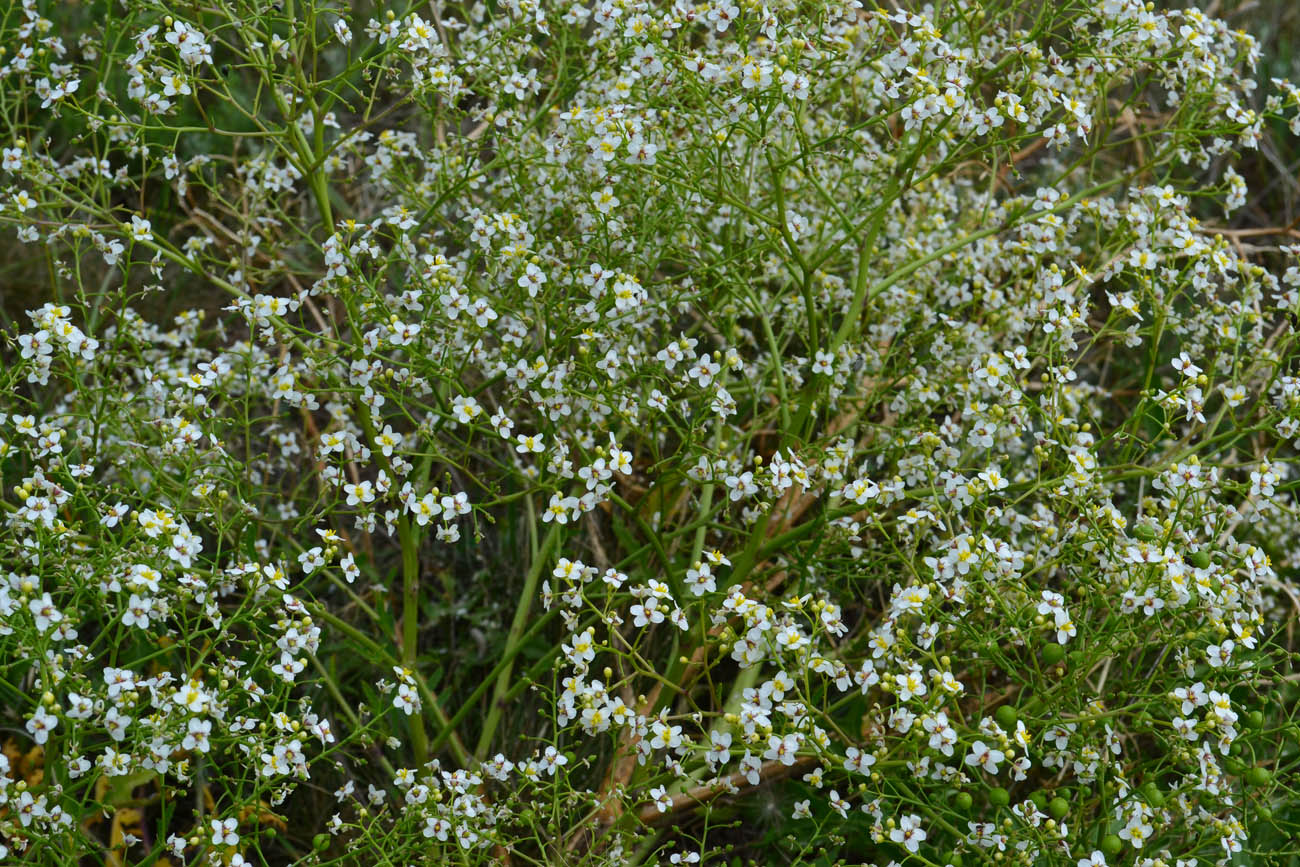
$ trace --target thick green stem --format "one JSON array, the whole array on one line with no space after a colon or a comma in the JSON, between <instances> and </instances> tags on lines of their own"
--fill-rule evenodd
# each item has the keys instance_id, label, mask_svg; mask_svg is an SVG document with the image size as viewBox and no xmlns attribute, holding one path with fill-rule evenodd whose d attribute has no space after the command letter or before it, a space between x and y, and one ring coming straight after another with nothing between
<instances>
[{"instance_id":1,"label":"thick green stem","mask_svg":"<svg viewBox=\"0 0 1300 867\"><path fill-rule=\"evenodd\" d=\"M418 653L419 603L419 537L412 526L409 516L399 520L399 534L403 558L403 609L402 666L415 677ZM428 759L428 740L421 715L417 714L412 717L412 740L417 765L422 767Z\"/></svg>"},{"instance_id":2,"label":"thick green stem","mask_svg":"<svg viewBox=\"0 0 1300 867\"><path fill-rule=\"evenodd\" d=\"M510 690L513 661L520 648L524 631L541 575L549 560L551 550L558 543L560 529L558 524L553 524L542 542L526 577L507 638L504 663L498 673L491 706L475 750L475 756L482 760L490 747L504 709L506 697Z\"/></svg>"},{"instance_id":3,"label":"thick green stem","mask_svg":"<svg viewBox=\"0 0 1300 867\"><path fill-rule=\"evenodd\" d=\"M492 686L495 680L506 667L512 663L519 649L559 613L559 609L555 608L539 617L524 633L513 654L503 653L493 670L485 677L464 702L459 710L452 716L442 732L435 738L430 747L431 751L437 751L449 737L455 737L454 731L469 715L482 697ZM513 688L506 696L511 697L517 692ZM461 763L468 765L468 758Z\"/></svg>"},{"instance_id":4,"label":"thick green stem","mask_svg":"<svg viewBox=\"0 0 1300 867\"><path fill-rule=\"evenodd\" d=\"M449 746L458 762L465 766L470 764L470 754L455 729L464 716L463 712L457 714L456 720L450 719L442 709L438 696L429 689L421 677L416 676L415 681L423 701L431 710L439 724L440 732L429 749L430 754L439 749L445 744ZM389 666L398 662L387 649L379 645L358 629L332 613L322 605L312 605L312 614L328 623L335 629L345 634L359 645L376 660L380 660Z\"/></svg>"}]
</instances>

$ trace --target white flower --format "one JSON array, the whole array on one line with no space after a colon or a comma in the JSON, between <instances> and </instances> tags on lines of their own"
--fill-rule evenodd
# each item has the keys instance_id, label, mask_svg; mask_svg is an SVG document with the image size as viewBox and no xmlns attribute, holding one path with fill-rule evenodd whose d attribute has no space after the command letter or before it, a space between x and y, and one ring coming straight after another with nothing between
<instances>
[{"instance_id":1,"label":"white flower","mask_svg":"<svg viewBox=\"0 0 1300 867\"><path fill-rule=\"evenodd\" d=\"M542 765L548 775L553 776L557 769L568 763L568 758L557 750L553 745L548 745L542 757Z\"/></svg>"},{"instance_id":2,"label":"white flower","mask_svg":"<svg viewBox=\"0 0 1300 867\"><path fill-rule=\"evenodd\" d=\"M661 813L666 813L672 806L672 798L667 792L666 788L662 786L658 786L651 789L649 793L657 809Z\"/></svg>"},{"instance_id":3,"label":"white flower","mask_svg":"<svg viewBox=\"0 0 1300 867\"><path fill-rule=\"evenodd\" d=\"M1236 644L1231 640L1225 640L1220 644L1207 646L1206 653L1210 666L1214 668L1222 667L1228 662Z\"/></svg>"},{"instance_id":4,"label":"white flower","mask_svg":"<svg viewBox=\"0 0 1300 867\"><path fill-rule=\"evenodd\" d=\"M870 773L870 769L877 761L876 756L862 751L856 747L850 747L846 752L846 758L844 764L845 770L864 775Z\"/></svg>"},{"instance_id":5,"label":"white flower","mask_svg":"<svg viewBox=\"0 0 1300 867\"><path fill-rule=\"evenodd\" d=\"M927 835L920 825L920 815L911 814L900 818L897 825L890 833L890 838L893 842L903 844L907 850L914 853L918 851L920 843L926 839Z\"/></svg>"},{"instance_id":6,"label":"white flower","mask_svg":"<svg viewBox=\"0 0 1300 867\"><path fill-rule=\"evenodd\" d=\"M184 749L196 750L201 753L207 753L210 749L209 737L212 726L212 721L192 717L187 723L187 732L181 743Z\"/></svg>"},{"instance_id":7,"label":"white flower","mask_svg":"<svg viewBox=\"0 0 1300 867\"><path fill-rule=\"evenodd\" d=\"M758 491L758 486L754 483L753 472L747 471L738 475L728 475L724 482L729 489L729 499L734 502L744 497L750 496Z\"/></svg>"},{"instance_id":8,"label":"white flower","mask_svg":"<svg viewBox=\"0 0 1300 867\"><path fill-rule=\"evenodd\" d=\"M696 597L716 591L716 584L711 568L708 564L697 561L692 568L687 570L686 575L687 586Z\"/></svg>"},{"instance_id":9,"label":"white flower","mask_svg":"<svg viewBox=\"0 0 1300 867\"><path fill-rule=\"evenodd\" d=\"M197 714L202 713L208 708L209 696L202 690L200 682L191 679L184 687L173 694L173 701L191 713Z\"/></svg>"},{"instance_id":10,"label":"white flower","mask_svg":"<svg viewBox=\"0 0 1300 867\"><path fill-rule=\"evenodd\" d=\"M523 273L518 279L517 284L522 288L526 288L530 297L536 297L541 288L547 281L547 276L536 264L528 263Z\"/></svg>"},{"instance_id":11,"label":"white flower","mask_svg":"<svg viewBox=\"0 0 1300 867\"><path fill-rule=\"evenodd\" d=\"M863 505L869 500L878 497L880 492L879 487L872 481L868 479L858 479L844 486L840 493L842 497L859 505Z\"/></svg>"},{"instance_id":12,"label":"white flower","mask_svg":"<svg viewBox=\"0 0 1300 867\"><path fill-rule=\"evenodd\" d=\"M211 841L213 846L234 846L238 844L239 836L236 832L238 821L232 817L222 820L214 818L210 820L213 833Z\"/></svg>"},{"instance_id":13,"label":"white flower","mask_svg":"<svg viewBox=\"0 0 1300 867\"><path fill-rule=\"evenodd\" d=\"M1005 758L1005 754L1000 750L988 746L982 740L978 740L971 746L971 750L965 759L965 763L973 767L981 767L988 773L996 776L999 770L998 766Z\"/></svg>"},{"instance_id":14,"label":"white flower","mask_svg":"<svg viewBox=\"0 0 1300 867\"><path fill-rule=\"evenodd\" d=\"M425 526L434 518L438 517L442 512L442 507L434 493L427 493L424 497L417 501L411 506L410 510L415 516L418 525Z\"/></svg>"},{"instance_id":15,"label":"white flower","mask_svg":"<svg viewBox=\"0 0 1300 867\"><path fill-rule=\"evenodd\" d=\"M1173 360L1172 365L1174 369L1188 379L1196 377L1202 372L1201 368L1194 364L1188 355L1185 351L1180 353L1178 357Z\"/></svg>"},{"instance_id":16,"label":"white flower","mask_svg":"<svg viewBox=\"0 0 1300 867\"><path fill-rule=\"evenodd\" d=\"M729 759L732 740L732 733L713 730L710 734L710 748L705 757L711 767L715 768Z\"/></svg>"},{"instance_id":17,"label":"white flower","mask_svg":"<svg viewBox=\"0 0 1300 867\"><path fill-rule=\"evenodd\" d=\"M373 484L366 479L358 483L348 483L343 486L344 491L347 495L347 505L355 506L369 503L375 501L375 492Z\"/></svg>"},{"instance_id":18,"label":"white flower","mask_svg":"<svg viewBox=\"0 0 1300 867\"><path fill-rule=\"evenodd\" d=\"M385 425L384 430L376 436L376 443L380 448L382 454L386 457L391 456L395 448L400 448L402 441L402 435L393 431L391 425Z\"/></svg>"},{"instance_id":19,"label":"white flower","mask_svg":"<svg viewBox=\"0 0 1300 867\"><path fill-rule=\"evenodd\" d=\"M949 725L947 715L941 710L932 715L927 715L922 722L922 726L926 731L931 733L929 744L930 748L937 750L950 757L954 754L953 746L958 740L957 731Z\"/></svg>"},{"instance_id":20,"label":"white flower","mask_svg":"<svg viewBox=\"0 0 1300 867\"><path fill-rule=\"evenodd\" d=\"M800 748L802 739L798 733L791 733L781 737L770 735L768 741L769 747L764 756L765 760L774 761L779 760L784 766L790 766L795 763L798 749Z\"/></svg>"},{"instance_id":21,"label":"white flower","mask_svg":"<svg viewBox=\"0 0 1300 867\"><path fill-rule=\"evenodd\" d=\"M33 617L37 630L43 633L63 620L64 615L53 603L51 596L48 592L44 592L40 596L29 601L28 607Z\"/></svg>"},{"instance_id":22,"label":"white flower","mask_svg":"<svg viewBox=\"0 0 1300 867\"><path fill-rule=\"evenodd\" d=\"M1122 839L1129 841L1132 846L1140 849L1151 834L1153 829L1146 821L1145 816L1140 813L1132 817L1126 827L1118 831L1118 836Z\"/></svg>"},{"instance_id":23,"label":"white flower","mask_svg":"<svg viewBox=\"0 0 1300 867\"><path fill-rule=\"evenodd\" d=\"M562 525L568 523L571 516L576 519L580 511L580 503L577 497L569 496L562 497L558 494L552 494L550 501L546 509L542 514L543 522L548 523L552 521Z\"/></svg>"},{"instance_id":24,"label":"white flower","mask_svg":"<svg viewBox=\"0 0 1300 867\"><path fill-rule=\"evenodd\" d=\"M131 231L132 240L139 242L146 242L152 240L151 222L139 216L132 216Z\"/></svg>"},{"instance_id":25,"label":"white flower","mask_svg":"<svg viewBox=\"0 0 1300 867\"><path fill-rule=\"evenodd\" d=\"M482 408L474 397L459 395L453 399L453 412L457 421L463 424L469 424L483 412Z\"/></svg>"},{"instance_id":26,"label":"white flower","mask_svg":"<svg viewBox=\"0 0 1300 867\"><path fill-rule=\"evenodd\" d=\"M46 743L50 734L58 726L58 717L48 712L44 706L39 705L32 716L28 720L25 727L37 745L42 745Z\"/></svg>"}]
</instances>

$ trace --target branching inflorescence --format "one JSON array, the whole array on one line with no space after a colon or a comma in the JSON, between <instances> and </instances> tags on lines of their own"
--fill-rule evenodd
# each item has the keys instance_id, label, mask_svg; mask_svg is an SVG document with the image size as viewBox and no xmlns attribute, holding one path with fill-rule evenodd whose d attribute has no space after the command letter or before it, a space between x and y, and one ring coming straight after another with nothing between
<instances>
[{"instance_id":1,"label":"branching inflorescence","mask_svg":"<svg viewBox=\"0 0 1300 867\"><path fill-rule=\"evenodd\" d=\"M914 4L543 2L371 4L24 0L0 17L0 219L6 246L0 510L0 860L52 864L463 864L804 863L1188 865L1297 854L1297 585L1300 255L1293 226L1240 226L1248 185L1233 165L1266 135L1300 131L1300 91L1284 80L1256 95L1257 42L1208 14L1123 0Z\"/></svg>"}]
</instances>

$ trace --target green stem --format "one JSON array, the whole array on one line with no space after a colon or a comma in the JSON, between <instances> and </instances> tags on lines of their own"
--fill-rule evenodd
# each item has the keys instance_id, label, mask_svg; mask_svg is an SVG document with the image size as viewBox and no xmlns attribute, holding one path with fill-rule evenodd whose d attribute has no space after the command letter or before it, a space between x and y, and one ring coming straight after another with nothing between
<instances>
[{"instance_id":1,"label":"green stem","mask_svg":"<svg viewBox=\"0 0 1300 867\"><path fill-rule=\"evenodd\" d=\"M418 664L417 660L419 616L419 536L411 525L410 516L399 519L399 536L402 550L403 572L403 611L402 666L414 676ZM424 728L422 716L417 714L413 718L412 732L413 746L417 765L423 767L428 758L428 739Z\"/></svg>"},{"instance_id":2,"label":"green stem","mask_svg":"<svg viewBox=\"0 0 1300 867\"><path fill-rule=\"evenodd\" d=\"M448 737L454 737L455 730L471 712L485 693L490 689L499 675L514 660L514 655L504 653L493 670L485 677L452 717L442 733L435 738L430 747L432 751L437 751ZM560 609L555 608L537 619L522 636L519 645L519 649L557 615ZM511 690L506 697L511 697L516 694L516 690Z\"/></svg>"},{"instance_id":3,"label":"green stem","mask_svg":"<svg viewBox=\"0 0 1300 867\"><path fill-rule=\"evenodd\" d=\"M437 750L445 744L449 746L458 762L467 767L470 763L470 754L454 728L463 718L463 712L458 714L455 720L450 719L442 709L438 696L429 688L422 677L416 676L414 679L422 697L423 703L429 707L438 722L441 731L429 749L430 753ZM332 613L321 604L312 605L313 616L318 617L359 644L374 659L381 660L388 665L396 664L396 660L389 651L375 642L358 629Z\"/></svg>"},{"instance_id":4,"label":"green stem","mask_svg":"<svg viewBox=\"0 0 1300 867\"><path fill-rule=\"evenodd\" d=\"M525 628L540 577L548 562L552 548L558 543L561 526L557 523L552 525L540 546L525 580L508 635L504 656L496 682L491 706L474 753L482 761L490 747L504 709L506 696L509 692L514 659L520 649Z\"/></svg>"}]
</instances>

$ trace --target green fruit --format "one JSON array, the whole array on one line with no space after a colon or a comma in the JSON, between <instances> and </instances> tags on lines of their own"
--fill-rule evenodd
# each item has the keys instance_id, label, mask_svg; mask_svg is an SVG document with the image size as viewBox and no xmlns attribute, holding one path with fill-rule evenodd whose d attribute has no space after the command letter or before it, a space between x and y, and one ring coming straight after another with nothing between
<instances>
[{"instance_id":1,"label":"green fruit","mask_svg":"<svg viewBox=\"0 0 1300 867\"><path fill-rule=\"evenodd\" d=\"M1164 806L1165 802L1165 797L1158 787L1156 783L1152 781L1143 785L1141 789L1147 801L1151 806L1159 808Z\"/></svg>"},{"instance_id":2,"label":"green fruit","mask_svg":"<svg viewBox=\"0 0 1300 867\"><path fill-rule=\"evenodd\" d=\"M1133 528L1132 535L1136 538L1143 541L1150 542L1154 541L1157 535L1155 529L1146 524L1138 524Z\"/></svg>"},{"instance_id":3,"label":"green fruit","mask_svg":"<svg viewBox=\"0 0 1300 867\"><path fill-rule=\"evenodd\" d=\"M1037 790L1029 795L1028 799L1040 810L1045 811L1048 806L1048 799L1045 793L1041 790Z\"/></svg>"},{"instance_id":4,"label":"green fruit","mask_svg":"<svg viewBox=\"0 0 1300 867\"><path fill-rule=\"evenodd\" d=\"M1204 569L1210 565L1211 559L1209 553L1205 551L1198 551L1188 554L1187 561L1197 568Z\"/></svg>"},{"instance_id":5,"label":"green fruit","mask_svg":"<svg viewBox=\"0 0 1300 867\"><path fill-rule=\"evenodd\" d=\"M1251 710L1247 716L1246 722L1249 727L1253 729L1259 729L1263 728L1265 721L1264 714L1259 710Z\"/></svg>"},{"instance_id":6,"label":"green fruit","mask_svg":"<svg viewBox=\"0 0 1300 867\"><path fill-rule=\"evenodd\" d=\"M1018 717L1016 709L1009 705L1002 705L995 710L994 718L998 725L1008 731L1014 731Z\"/></svg>"},{"instance_id":7,"label":"green fruit","mask_svg":"<svg viewBox=\"0 0 1300 867\"><path fill-rule=\"evenodd\" d=\"M959 811L963 813L969 813L973 806L973 796L968 792L962 791L956 793L952 800L953 806Z\"/></svg>"},{"instance_id":8,"label":"green fruit","mask_svg":"<svg viewBox=\"0 0 1300 867\"><path fill-rule=\"evenodd\" d=\"M1064 647L1058 644L1048 644L1043 648L1042 655L1043 660L1046 665L1051 666L1058 664L1065 658L1066 654Z\"/></svg>"},{"instance_id":9,"label":"green fruit","mask_svg":"<svg viewBox=\"0 0 1300 867\"><path fill-rule=\"evenodd\" d=\"M1101 849L1104 854L1111 857L1118 855L1122 851L1123 845L1123 841L1116 834L1108 834L1101 840Z\"/></svg>"},{"instance_id":10,"label":"green fruit","mask_svg":"<svg viewBox=\"0 0 1300 867\"><path fill-rule=\"evenodd\" d=\"M1010 796L1008 791L1001 787L991 788L988 794L988 799L991 804L997 807L1005 807L1010 805Z\"/></svg>"},{"instance_id":11,"label":"green fruit","mask_svg":"<svg viewBox=\"0 0 1300 867\"><path fill-rule=\"evenodd\" d=\"M1245 769L1243 763L1237 759L1230 756L1224 760L1223 765L1225 770L1230 774L1234 776L1241 776Z\"/></svg>"},{"instance_id":12,"label":"green fruit","mask_svg":"<svg viewBox=\"0 0 1300 867\"><path fill-rule=\"evenodd\" d=\"M964 859L961 853L957 852L951 852L947 859L947 863L953 867L963 867L964 863Z\"/></svg>"},{"instance_id":13,"label":"green fruit","mask_svg":"<svg viewBox=\"0 0 1300 867\"><path fill-rule=\"evenodd\" d=\"M1245 777L1246 782L1253 786L1257 786L1261 787L1266 785L1272 780L1272 774L1268 769L1258 766L1254 766L1246 770Z\"/></svg>"},{"instance_id":14,"label":"green fruit","mask_svg":"<svg viewBox=\"0 0 1300 867\"><path fill-rule=\"evenodd\" d=\"M1070 808L1069 802L1059 796L1051 800L1048 806L1048 811L1051 816L1058 821L1063 819L1069 812Z\"/></svg>"},{"instance_id":15,"label":"green fruit","mask_svg":"<svg viewBox=\"0 0 1300 867\"><path fill-rule=\"evenodd\" d=\"M1274 814L1272 809L1266 804L1260 804L1256 810L1258 816L1265 821L1269 821L1272 820Z\"/></svg>"},{"instance_id":16,"label":"green fruit","mask_svg":"<svg viewBox=\"0 0 1300 867\"><path fill-rule=\"evenodd\" d=\"M1240 756L1243 750L1240 741L1234 741L1229 748L1229 754L1233 756Z\"/></svg>"},{"instance_id":17,"label":"green fruit","mask_svg":"<svg viewBox=\"0 0 1300 867\"><path fill-rule=\"evenodd\" d=\"M331 842L330 835L326 833L319 833L313 837L313 847L316 852L325 852L329 847Z\"/></svg>"}]
</instances>

